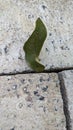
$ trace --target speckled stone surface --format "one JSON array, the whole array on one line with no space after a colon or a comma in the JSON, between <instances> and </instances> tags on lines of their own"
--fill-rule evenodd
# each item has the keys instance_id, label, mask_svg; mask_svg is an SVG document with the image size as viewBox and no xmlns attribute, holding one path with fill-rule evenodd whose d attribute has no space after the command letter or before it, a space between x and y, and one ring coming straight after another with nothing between
<instances>
[{"instance_id":1,"label":"speckled stone surface","mask_svg":"<svg viewBox=\"0 0 73 130\"><path fill-rule=\"evenodd\" d=\"M69 125L69 130L73 130L73 70L67 70L69 71L64 71L60 73L60 77L62 84L61 88L62 86L62 93L64 93L63 96L64 101L66 110L65 113L66 111L66 115L67 121Z\"/></svg>"},{"instance_id":2,"label":"speckled stone surface","mask_svg":"<svg viewBox=\"0 0 73 130\"><path fill-rule=\"evenodd\" d=\"M28 66L25 60L25 54L23 51L23 46L25 42L34 30L35 24L36 19L39 17L42 19L46 26L48 35L41 52L40 54L41 64L42 62L45 66L46 71L48 69L73 67L73 1L71 0L44 0L29 0L31 1L25 0L0 0L0 73L8 73L12 72L12 73L25 71L30 70L31 70Z\"/></svg>"},{"instance_id":3,"label":"speckled stone surface","mask_svg":"<svg viewBox=\"0 0 73 130\"><path fill-rule=\"evenodd\" d=\"M0 130L66 130L65 126L66 126L65 122L65 118L63 110L63 104L61 96L59 82L57 74L54 73L50 74L46 74L40 73L42 74L27 74L11 76L0 76Z\"/></svg>"}]
</instances>

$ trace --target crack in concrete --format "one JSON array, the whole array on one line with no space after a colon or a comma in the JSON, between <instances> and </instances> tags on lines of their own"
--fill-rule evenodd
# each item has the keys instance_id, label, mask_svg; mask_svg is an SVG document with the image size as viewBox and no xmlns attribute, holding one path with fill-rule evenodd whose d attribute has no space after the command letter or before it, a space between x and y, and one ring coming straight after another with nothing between
<instances>
[{"instance_id":1,"label":"crack in concrete","mask_svg":"<svg viewBox=\"0 0 73 130\"><path fill-rule=\"evenodd\" d=\"M72 130L71 126L71 122L70 115L68 108L68 100L67 93L65 87L63 78L61 73L58 74L58 75L60 83L60 89L63 101L63 108L66 120L66 129L68 130Z\"/></svg>"}]
</instances>

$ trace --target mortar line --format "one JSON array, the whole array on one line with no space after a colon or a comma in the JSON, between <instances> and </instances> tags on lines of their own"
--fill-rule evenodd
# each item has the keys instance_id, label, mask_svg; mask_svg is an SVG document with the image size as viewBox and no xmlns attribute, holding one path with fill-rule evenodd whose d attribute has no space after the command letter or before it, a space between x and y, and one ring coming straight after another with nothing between
<instances>
[{"instance_id":1,"label":"mortar line","mask_svg":"<svg viewBox=\"0 0 73 130\"><path fill-rule=\"evenodd\" d=\"M33 74L46 73L57 73L68 70L73 70L73 66L71 69L71 67L69 68L59 68L53 69L45 70L41 72L36 72L32 70L31 72L30 70L19 72L20 71L15 72L3 73L0 74L0 76L7 76L12 75L25 74Z\"/></svg>"},{"instance_id":2,"label":"mortar line","mask_svg":"<svg viewBox=\"0 0 73 130\"><path fill-rule=\"evenodd\" d=\"M68 108L68 101L67 92L66 91L64 82L63 77L61 73L58 73L58 77L60 84L60 90L63 101L63 108L66 120L66 129L68 130L72 130L71 127L71 123L70 114Z\"/></svg>"}]
</instances>

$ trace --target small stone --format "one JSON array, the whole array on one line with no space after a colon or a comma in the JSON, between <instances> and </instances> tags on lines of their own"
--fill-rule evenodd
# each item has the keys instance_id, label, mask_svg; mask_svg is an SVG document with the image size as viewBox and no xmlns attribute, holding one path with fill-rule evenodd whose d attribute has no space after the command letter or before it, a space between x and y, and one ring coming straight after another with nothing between
<instances>
[{"instance_id":1,"label":"small stone","mask_svg":"<svg viewBox=\"0 0 73 130\"><path fill-rule=\"evenodd\" d=\"M19 108L22 108L23 106L23 104L21 103L19 103Z\"/></svg>"},{"instance_id":2,"label":"small stone","mask_svg":"<svg viewBox=\"0 0 73 130\"><path fill-rule=\"evenodd\" d=\"M21 79L21 83L24 84L25 80L26 79Z\"/></svg>"},{"instance_id":3,"label":"small stone","mask_svg":"<svg viewBox=\"0 0 73 130\"><path fill-rule=\"evenodd\" d=\"M44 5L42 5L42 8L44 9L48 8Z\"/></svg>"},{"instance_id":4,"label":"small stone","mask_svg":"<svg viewBox=\"0 0 73 130\"><path fill-rule=\"evenodd\" d=\"M45 48L47 52L49 51L48 48Z\"/></svg>"},{"instance_id":5,"label":"small stone","mask_svg":"<svg viewBox=\"0 0 73 130\"><path fill-rule=\"evenodd\" d=\"M4 49L6 55L7 54L9 50L7 45Z\"/></svg>"},{"instance_id":6,"label":"small stone","mask_svg":"<svg viewBox=\"0 0 73 130\"><path fill-rule=\"evenodd\" d=\"M47 92L48 86L44 87L41 89L45 92L46 90Z\"/></svg>"},{"instance_id":7,"label":"small stone","mask_svg":"<svg viewBox=\"0 0 73 130\"><path fill-rule=\"evenodd\" d=\"M25 88L24 86L23 91L23 92L28 94L29 92L26 86Z\"/></svg>"},{"instance_id":8,"label":"small stone","mask_svg":"<svg viewBox=\"0 0 73 130\"><path fill-rule=\"evenodd\" d=\"M42 96L38 99L42 101L43 99L44 101L44 98L46 97Z\"/></svg>"},{"instance_id":9,"label":"small stone","mask_svg":"<svg viewBox=\"0 0 73 130\"><path fill-rule=\"evenodd\" d=\"M17 85L13 85L12 88L14 90L18 89L17 88Z\"/></svg>"},{"instance_id":10,"label":"small stone","mask_svg":"<svg viewBox=\"0 0 73 130\"><path fill-rule=\"evenodd\" d=\"M37 95L38 93L38 91L34 91L34 95Z\"/></svg>"},{"instance_id":11,"label":"small stone","mask_svg":"<svg viewBox=\"0 0 73 130\"><path fill-rule=\"evenodd\" d=\"M40 77L40 82L42 82L46 80L42 78L44 77Z\"/></svg>"},{"instance_id":12,"label":"small stone","mask_svg":"<svg viewBox=\"0 0 73 130\"><path fill-rule=\"evenodd\" d=\"M49 33L49 36L52 36L52 33Z\"/></svg>"}]
</instances>

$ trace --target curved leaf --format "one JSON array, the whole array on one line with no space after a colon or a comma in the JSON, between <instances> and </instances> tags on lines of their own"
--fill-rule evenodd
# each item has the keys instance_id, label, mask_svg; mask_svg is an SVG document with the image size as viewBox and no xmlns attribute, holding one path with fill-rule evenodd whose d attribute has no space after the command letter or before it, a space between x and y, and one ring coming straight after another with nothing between
<instances>
[{"instance_id":1,"label":"curved leaf","mask_svg":"<svg viewBox=\"0 0 73 130\"><path fill-rule=\"evenodd\" d=\"M43 66L40 62L39 64L39 59L38 58L42 47L47 35L47 31L45 26L39 17L36 22L36 25L35 29L32 34L29 38L25 43L23 47L23 48L25 52L25 58L26 60L29 64L32 69L38 72L39 72L43 71L45 67L44 68L44 64Z\"/></svg>"}]
</instances>

